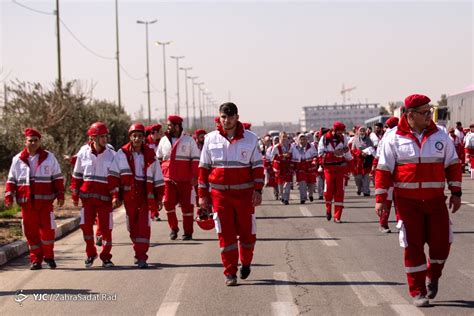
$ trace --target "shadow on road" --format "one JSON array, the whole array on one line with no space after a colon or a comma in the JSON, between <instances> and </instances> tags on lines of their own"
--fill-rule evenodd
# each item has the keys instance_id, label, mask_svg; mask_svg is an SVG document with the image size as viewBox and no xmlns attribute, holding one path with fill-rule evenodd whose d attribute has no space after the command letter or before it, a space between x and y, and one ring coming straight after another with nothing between
<instances>
[{"instance_id":1,"label":"shadow on road","mask_svg":"<svg viewBox=\"0 0 474 316\"><path fill-rule=\"evenodd\" d=\"M454 300L452 301L443 301L431 302L431 305L435 306L452 307L457 307L473 309L474 307L474 301L458 300Z\"/></svg>"},{"instance_id":2,"label":"shadow on road","mask_svg":"<svg viewBox=\"0 0 474 316\"><path fill-rule=\"evenodd\" d=\"M266 219L299 219L318 218L326 218L326 215L322 216L323 215L317 215L315 216L266 216L256 217L256 219L261 219L259 220Z\"/></svg>"},{"instance_id":3,"label":"shadow on road","mask_svg":"<svg viewBox=\"0 0 474 316\"><path fill-rule=\"evenodd\" d=\"M83 294L101 294L88 289L53 289L49 288L47 289L21 289L23 294L25 295L40 294L68 294L72 295ZM13 296L17 294L16 291L0 291L0 297L3 296Z\"/></svg>"},{"instance_id":4,"label":"shadow on road","mask_svg":"<svg viewBox=\"0 0 474 316\"><path fill-rule=\"evenodd\" d=\"M394 286L405 285L405 283L386 281L375 282L371 281L320 281L322 282L314 281L288 281L269 279L263 279L261 280L256 280L252 282L246 282L245 285L269 285L276 286L281 285L306 286L304 285L313 286L353 286L351 285L360 286L388 286L386 285Z\"/></svg>"}]
</instances>

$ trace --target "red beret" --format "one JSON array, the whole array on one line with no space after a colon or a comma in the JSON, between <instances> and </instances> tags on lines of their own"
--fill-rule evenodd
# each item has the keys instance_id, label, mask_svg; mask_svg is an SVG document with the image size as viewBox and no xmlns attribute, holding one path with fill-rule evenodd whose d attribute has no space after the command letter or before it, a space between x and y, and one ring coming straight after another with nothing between
<instances>
[{"instance_id":1,"label":"red beret","mask_svg":"<svg viewBox=\"0 0 474 316\"><path fill-rule=\"evenodd\" d=\"M250 130L251 128L251 123L243 122L245 123L242 123L244 128L247 130Z\"/></svg>"},{"instance_id":2,"label":"red beret","mask_svg":"<svg viewBox=\"0 0 474 316\"><path fill-rule=\"evenodd\" d=\"M431 101L428 97L423 95L418 94L414 94L409 96L405 99L405 109L414 108L424 105L429 104Z\"/></svg>"},{"instance_id":3,"label":"red beret","mask_svg":"<svg viewBox=\"0 0 474 316\"><path fill-rule=\"evenodd\" d=\"M161 130L162 126L161 124L156 124L149 126L150 128L150 132L154 130L159 131Z\"/></svg>"},{"instance_id":4,"label":"red beret","mask_svg":"<svg viewBox=\"0 0 474 316\"><path fill-rule=\"evenodd\" d=\"M400 120L396 117L391 117L385 122L386 124L389 128L393 128L398 125L399 121Z\"/></svg>"},{"instance_id":5,"label":"red beret","mask_svg":"<svg viewBox=\"0 0 474 316\"><path fill-rule=\"evenodd\" d=\"M145 131L148 135L149 132L150 134L152 130L152 126L150 125L145 127Z\"/></svg>"},{"instance_id":6,"label":"red beret","mask_svg":"<svg viewBox=\"0 0 474 316\"><path fill-rule=\"evenodd\" d=\"M26 128L24 131L24 136L26 137L30 137L35 136L39 138L41 138L41 134L37 131L31 128Z\"/></svg>"},{"instance_id":7,"label":"red beret","mask_svg":"<svg viewBox=\"0 0 474 316\"><path fill-rule=\"evenodd\" d=\"M173 124L182 124L183 120L180 116L175 115L171 115L169 116L168 117L168 121L169 121Z\"/></svg>"},{"instance_id":8,"label":"red beret","mask_svg":"<svg viewBox=\"0 0 474 316\"><path fill-rule=\"evenodd\" d=\"M347 128L346 127L343 123L339 121L335 121L333 125L333 129L335 130L339 130L343 131Z\"/></svg>"},{"instance_id":9,"label":"red beret","mask_svg":"<svg viewBox=\"0 0 474 316\"><path fill-rule=\"evenodd\" d=\"M220 124L220 118L218 115L216 118L215 116L214 122Z\"/></svg>"},{"instance_id":10,"label":"red beret","mask_svg":"<svg viewBox=\"0 0 474 316\"><path fill-rule=\"evenodd\" d=\"M194 133L196 137L200 135L204 135L208 133L203 129L199 129L194 132L196 133Z\"/></svg>"}]
</instances>

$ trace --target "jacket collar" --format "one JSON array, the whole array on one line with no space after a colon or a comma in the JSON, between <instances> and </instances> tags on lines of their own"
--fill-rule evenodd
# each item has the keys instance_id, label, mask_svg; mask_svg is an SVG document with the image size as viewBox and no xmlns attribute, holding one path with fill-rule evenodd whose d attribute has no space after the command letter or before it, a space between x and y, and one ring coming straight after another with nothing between
<instances>
[{"instance_id":1,"label":"jacket collar","mask_svg":"<svg viewBox=\"0 0 474 316\"><path fill-rule=\"evenodd\" d=\"M38 156L39 154L38 166L46 159L48 155L46 151L44 149L40 147L37 152ZM30 155L25 147L20 154L20 155L19 159L23 161L25 164L29 165L28 159Z\"/></svg>"},{"instance_id":2,"label":"jacket collar","mask_svg":"<svg viewBox=\"0 0 474 316\"><path fill-rule=\"evenodd\" d=\"M421 145L418 139L413 133L409 125L408 120L406 114L403 114L402 118L401 118L397 128L396 134L407 137L413 140L420 146L425 142L427 138L438 131L438 129L435 123L431 120L430 124L424 131L422 140Z\"/></svg>"},{"instance_id":3,"label":"jacket collar","mask_svg":"<svg viewBox=\"0 0 474 316\"><path fill-rule=\"evenodd\" d=\"M230 142L231 143L233 143L239 140L240 139L244 138L244 128L241 122L239 121L238 120L234 137L233 138ZM227 134L222 125L218 125L217 129L222 136L227 139Z\"/></svg>"}]
</instances>

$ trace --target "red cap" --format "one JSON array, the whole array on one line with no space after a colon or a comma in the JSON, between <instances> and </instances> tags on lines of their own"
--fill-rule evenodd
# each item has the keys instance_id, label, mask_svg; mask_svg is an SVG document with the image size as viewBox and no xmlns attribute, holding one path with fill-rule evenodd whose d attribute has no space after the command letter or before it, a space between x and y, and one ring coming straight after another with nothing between
<instances>
[{"instance_id":1,"label":"red cap","mask_svg":"<svg viewBox=\"0 0 474 316\"><path fill-rule=\"evenodd\" d=\"M405 107L406 109L419 107L420 106L428 104L432 101L426 96L418 94L414 94L405 98Z\"/></svg>"},{"instance_id":2,"label":"red cap","mask_svg":"<svg viewBox=\"0 0 474 316\"><path fill-rule=\"evenodd\" d=\"M132 132L136 131L143 132L141 133L145 134L145 128L143 124L139 123L135 123L131 125L128 132L129 134L129 136Z\"/></svg>"},{"instance_id":3,"label":"red cap","mask_svg":"<svg viewBox=\"0 0 474 316\"><path fill-rule=\"evenodd\" d=\"M204 135L208 133L203 129L199 129L194 132L194 133L196 137L200 135Z\"/></svg>"},{"instance_id":4,"label":"red cap","mask_svg":"<svg viewBox=\"0 0 474 316\"><path fill-rule=\"evenodd\" d=\"M399 118L395 117L390 117L385 123L389 128L393 128L397 126L399 122Z\"/></svg>"},{"instance_id":5,"label":"red cap","mask_svg":"<svg viewBox=\"0 0 474 316\"><path fill-rule=\"evenodd\" d=\"M26 128L24 131L24 136L26 137L30 137L35 136L39 138L41 138L41 134L37 131L34 129L30 128Z\"/></svg>"},{"instance_id":6,"label":"red cap","mask_svg":"<svg viewBox=\"0 0 474 316\"><path fill-rule=\"evenodd\" d=\"M250 130L251 128L251 123L244 122L242 123L243 127L247 130Z\"/></svg>"},{"instance_id":7,"label":"red cap","mask_svg":"<svg viewBox=\"0 0 474 316\"><path fill-rule=\"evenodd\" d=\"M333 125L333 129L336 130L344 131L346 128L346 127L343 123L339 121L335 121Z\"/></svg>"},{"instance_id":8,"label":"red cap","mask_svg":"<svg viewBox=\"0 0 474 316\"><path fill-rule=\"evenodd\" d=\"M175 115L172 115L168 116L168 121L169 121L173 124L180 124L178 125L182 124L183 120L184 119L179 116Z\"/></svg>"},{"instance_id":9,"label":"red cap","mask_svg":"<svg viewBox=\"0 0 474 316\"><path fill-rule=\"evenodd\" d=\"M100 122L94 122L89 128L87 132L88 137L89 136L93 136L104 135L109 133L108 129L104 123Z\"/></svg>"},{"instance_id":10,"label":"red cap","mask_svg":"<svg viewBox=\"0 0 474 316\"><path fill-rule=\"evenodd\" d=\"M214 122L220 124L220 117L218 116L216 116L214 120Z\"/></svg>"}]
</instances>

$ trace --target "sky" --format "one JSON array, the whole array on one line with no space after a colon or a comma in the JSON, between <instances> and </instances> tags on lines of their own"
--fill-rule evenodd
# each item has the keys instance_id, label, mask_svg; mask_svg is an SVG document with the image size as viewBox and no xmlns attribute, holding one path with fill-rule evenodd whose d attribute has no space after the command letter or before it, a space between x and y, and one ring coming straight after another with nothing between
<instances>
[{"instance_id":1,"label":"sky","mask_svg":"<svg viewBox=\"0 0 474 316\"><path fill-rule=\"evenodd\" d=\"M164 115L163 72L162 48L154 45L155 41L174 41L166 48L167 62L168 113L173 113L177 101L176 62L168 56L183 55L180 66L193 68L187 75L196 76L218 105L230 100L238 105L241 119L259 125L263 122L298 122L303 106L342 103L341 87L355 87L346 102L374 102L383 105L402 100L411 93L427 94L433 101L440 99L441 94L455 94L473 83L474 66L473 55L474 6L472 1L455 2L399 1L232 1L167 1L119 1L120 60L125 72L121 70L122 104L132 116L143 106L147 115L145 27L135 21L158 19L157 23L149 25L149 49L152 117L162 119ZM115 54L115 5L113 0L101 1L60 0L60 16L65 25L92 53L81 46L65 28L61 26L62 81L77 80L98 99L117 100L117 82ZM57 57L55 16L26 9L10 0L0 0L0 83L17 80L50 84L57 78ZM40 12L51 13L55 10L55 1L15 1ZM184 73L180 71L181 114L186 114ZM191 84L188 80L189 105L192 101Z\"/></svg>"}]
</instances>

